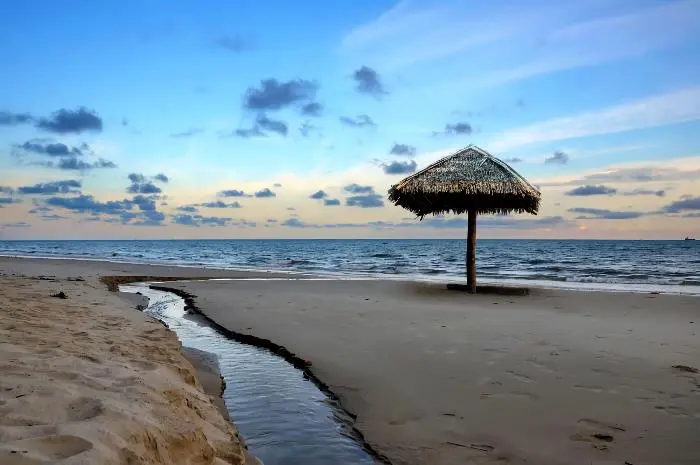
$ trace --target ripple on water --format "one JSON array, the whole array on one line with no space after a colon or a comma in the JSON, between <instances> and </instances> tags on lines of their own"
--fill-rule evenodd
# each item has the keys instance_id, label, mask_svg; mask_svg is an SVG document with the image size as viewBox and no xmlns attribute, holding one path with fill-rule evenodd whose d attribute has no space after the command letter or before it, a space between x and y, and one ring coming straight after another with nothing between
<instances>
[{"instance_id":1,"label":"ripple on water","mask_svg":"<svg viewBox=\"0 0 700 465\"><path fill-rule=\"evenodd\" d=\"M246 439L249 449L267 465L299 464L312 465L353 464L381 464L361 447L349 424L348 416L298 370L281 358L265 350L234 341L220 334L197 315L189 315L184 312L184 303L181 298L166 292L153 290L142 286L131 285L119 287L124 292L139 292L150 299L147 313L163 321L179 336L182 345L217 354L221 373L226 383L224 398L228 410L236 425Z\"/></svg>"}]
</instances>

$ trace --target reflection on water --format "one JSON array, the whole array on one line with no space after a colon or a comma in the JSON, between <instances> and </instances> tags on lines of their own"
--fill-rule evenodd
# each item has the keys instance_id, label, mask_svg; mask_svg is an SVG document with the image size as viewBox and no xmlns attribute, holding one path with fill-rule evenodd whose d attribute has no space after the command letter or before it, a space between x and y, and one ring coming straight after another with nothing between
<instances>
[{"instance_id":1,"label":"reflection on water","mask_svg":"<svg viewBox=\"0 0 700 465\"><path fill-rule=\"evenodd\" d=\"M216 354L219 360L221 373L226 383L224 398L231 417L245 438L250 450L267 465L288 465L375 464L379 463L362 448L353 436L348 417L312 383L304 378L301 372L282 359L266 350L242 344L225 337L209 326L201 317L184 313L184 300L172 294L136 285L120 286L122 292L139 292L151 300L145 312L163 321L177 334L183 345Z\"/></svg>"}]
</instances>

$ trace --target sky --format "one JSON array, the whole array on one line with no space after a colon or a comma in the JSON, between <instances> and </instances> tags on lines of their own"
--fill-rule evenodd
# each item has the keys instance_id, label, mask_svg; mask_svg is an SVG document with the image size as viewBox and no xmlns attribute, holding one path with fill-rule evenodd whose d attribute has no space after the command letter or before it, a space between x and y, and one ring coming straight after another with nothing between
<instances>
[{"instance_id":1,"label":"sky","mask_svg":"<svg viewBox=\"0 0 700 465\"><path fill-rule=\"evenodd\" d=\"M315 238L465 238L467 218L447 216L419 220L387 199L388 188L408 175L472 143L510 164L543 193L539 215L480 216L477 231L480 238L678 239L700 233L700 0L603 0L551 1L455 0L215 1L51 1L0 2L0 220L0 239Z\"/></svg>"}]
</instances>

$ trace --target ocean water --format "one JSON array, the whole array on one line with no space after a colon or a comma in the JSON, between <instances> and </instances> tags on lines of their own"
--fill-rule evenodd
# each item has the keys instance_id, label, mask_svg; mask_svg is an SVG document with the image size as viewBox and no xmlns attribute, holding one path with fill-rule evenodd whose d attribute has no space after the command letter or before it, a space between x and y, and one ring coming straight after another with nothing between
<instances>
[{"instance_id":1,"label":"ocean water","mask_svg":"<svg viewBox=\"0 0 700 465\"><path fill-rule=\"evenodd\" d=\"M342 277L374 277L386 279L409 279L454 282L465 280L465 240L182 240L134 241L0 241L0 255L63 258L105 259L114 261L239 269L314 273ZM476 264L478 282L595 290L653 291L690 294L700 294L700 241L542 240L487 240L478 240Z\"/></svg>"}]
</instances>

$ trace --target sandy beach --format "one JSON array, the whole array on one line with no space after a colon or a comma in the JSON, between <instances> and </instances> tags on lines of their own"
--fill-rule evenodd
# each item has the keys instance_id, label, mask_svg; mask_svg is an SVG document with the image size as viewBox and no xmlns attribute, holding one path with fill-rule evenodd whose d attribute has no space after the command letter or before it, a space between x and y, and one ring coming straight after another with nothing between
<instances>
[{"instance_id":1,"label":"sandy beach","mask_svg":"<svg viewBox=\"0 0 700 465\"><path fill-rule=\"evenodd\" d=\"M244 447L235 429L216 406L222 385L203 355L188 351L190 362L184 357L176 336L159 322L136 310L133 301L108 291L94 276L70 268L61 274L39 262L29 262L23 272L3 261L0 274L0 362L0 464L11 465L50 463L73 464L246 464ZM50 297L62 291L67 298Z\"/></svg>"},{"instance_id":2,"label":"sandy beach","mask_svg":"<svg viewBox=\"0 0 700 465\"><path fill-rule=\"evenodd\" d=\"M54 276L59 280L78 275L95 284L97 276L122 275L235 278L234 280L170 282L164 285L191 293L199 309L217 323L233 331L268 339L313 362L311 370L339 397L344 407L357 416L355 425L371 445L395 464L631 464L700 464L700 390L698 328L700 324L700 299L688 296L535 290L528 297L472 295L446 290L441 286L397 281L281 280L282 275L96 262L15 259L3 258L0 262L2 273ZM49 290L57 289L55 283L40 281ZM13 439L4 432L2 448ZM93 290L108 299L96 283Z\"/></svg>"}]
</instances>

